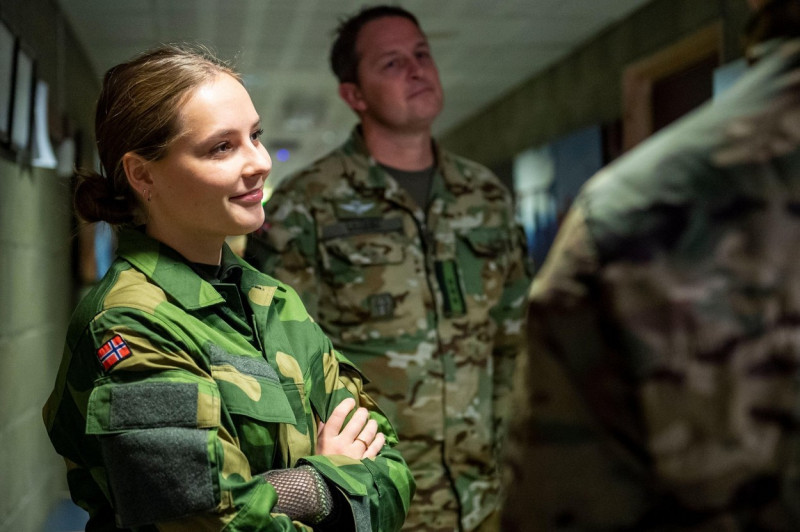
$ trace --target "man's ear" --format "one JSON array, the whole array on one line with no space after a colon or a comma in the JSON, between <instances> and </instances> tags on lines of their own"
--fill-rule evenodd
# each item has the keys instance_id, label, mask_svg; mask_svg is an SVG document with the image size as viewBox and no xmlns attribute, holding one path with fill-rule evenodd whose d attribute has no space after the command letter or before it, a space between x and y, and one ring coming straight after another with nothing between
<instances>
[{"instance_id":1,"label":"man's ear","mask_svg":"<svg viewBox=\"0 0 800 532\"><path fill-rule=\"evenodd\" d=\"M144 198L152 191L153 180L151 174L149 162L139 155L133 152L128 152L122 156L122 165L130 187L138 194Z\"/></svg>"},{"instance_id":2,"label":"man's ear","mask_svg":"<svg viewBox=\"0 0 800 532\"><path fill-rule=\"evenodd\" d=\"M351 109L357 113L365 111L367 107L367 105L362 96L361 90L356 83L350 82L343 82L339 84L339 95Z\"/></svg>"}]
</instances>

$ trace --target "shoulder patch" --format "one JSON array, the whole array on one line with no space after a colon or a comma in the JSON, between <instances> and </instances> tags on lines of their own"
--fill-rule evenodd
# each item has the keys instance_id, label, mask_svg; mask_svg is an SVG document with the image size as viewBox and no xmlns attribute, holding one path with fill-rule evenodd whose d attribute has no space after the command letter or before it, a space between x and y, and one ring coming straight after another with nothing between
<instances>
[{"instance_id":1,"label":"shoulder patch","mask_svg":"<svg viewBox=\"0 0 800 532\"><path fill-rule=\"evenodd\" d=\"M99 361L107 373L112 368L122 360L132 355L132 353L127 344L121 336L117 334L101 346L96 353Z\"/></svg>"}]
</instances>

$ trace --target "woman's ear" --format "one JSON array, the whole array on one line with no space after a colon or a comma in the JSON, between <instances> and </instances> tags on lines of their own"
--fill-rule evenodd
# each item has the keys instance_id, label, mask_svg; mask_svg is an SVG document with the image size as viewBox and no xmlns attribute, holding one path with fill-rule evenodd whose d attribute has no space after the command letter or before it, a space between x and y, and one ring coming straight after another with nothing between
<instances>
[{"instance_id":1,"label":"woman's ear","mask_svg":"<svg viewBox=\"0 0 800 532\"><path fill-rule=\"evenodd\" d=\"M133 152L127 152L122 158L122 165L130 187L143 199L148 200L152 190L153 179L150 170L149 162L139 155Z\"/></svg>"},{"instance_id":2,"label":"woman's ear","mask_svg":"<svg viewBox=\"0 0 800 532\"><path fill-rule=\"evenodd\" d=\"M360 89L356 83L350 82L341 82L338 89L339 95L351 109L357 113L362 112L366 109L366 103L363 98Z\"/></svg>"}]
</instances>

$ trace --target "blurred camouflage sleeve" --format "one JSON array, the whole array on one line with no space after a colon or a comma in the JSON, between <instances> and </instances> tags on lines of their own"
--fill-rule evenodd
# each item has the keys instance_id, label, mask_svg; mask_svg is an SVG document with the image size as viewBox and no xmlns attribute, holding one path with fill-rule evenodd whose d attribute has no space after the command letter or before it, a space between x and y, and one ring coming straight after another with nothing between
<instances>
[{"instance_id":1,"label":"blurred camouflage sleeve","mask_svg":"<svg viewBox=\"0 0 800 532\"><path fill-rule=\"evenodd\" d=\"M277 187L265 206L265 223L259 230L248 235L245 256L246 260L257 269L286 283L297 291L310 315L316 318L318 309L319 298L315 267L316 261L317 237L314 219L308 211L307 202L297 187Z\"/></svg>"},{"instance_id":2,"label":"blurred camouflage sleeve","mask_svg":"<svg viewBox=\"0 0 800 532\"><path fill-rule=\"evenodd\" d=\"M764 55L725 94L661 131L590 179L581 189L529 294L529 349L515 378L515 412L503 474L507 491L502 530L800 530L797 438L799 345L800 227L799 190L800 40L765 42Z\"/></svg>"},{"instance_id":3,"label":"blurred camouflage sleeve","mask_svg":"<svg viewBox=\"0 0 800 532\"><path fill-rule=\"evenodd\" d=\"M503 518L503 530L601 530L631 521L641 514L646 486L642 479L646 473L646 458L636 453L643 443L636 440L641 433L632 398L625 395L634 389L619 371L614 343L602 323L602 313L593 301L593 275L597 268L597 258L580 209L574 208L565 221L548 259L531 286L528 320L528 350L521 355L514 379L514 412L506 443L503 476L505 495Z\"/></svg>"}]
</instances>

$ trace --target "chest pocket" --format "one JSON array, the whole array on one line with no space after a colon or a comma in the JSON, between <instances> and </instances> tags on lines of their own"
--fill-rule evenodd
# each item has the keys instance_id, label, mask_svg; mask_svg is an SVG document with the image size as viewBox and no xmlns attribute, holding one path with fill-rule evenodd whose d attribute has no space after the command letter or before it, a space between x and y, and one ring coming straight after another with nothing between
<instances>
[{"instance_id":1,"label":"chest pocket","mask_svg":"<svg viewBox=\"0 0 800 532\"><path fill-rule=\"evenodd\" d=\"M358 342L371 338L384 338L406 333L416 333L420 316L425 316L422 290L425 285L424 267L414 250L418 249L404 230L405 217L393 217L339 221L322 229L321 253L322 263L320 297L321 320L332 334L345 342Z\"/></svg>"},{"instance_id":2,"label":"chest pocket","mask_svg":"<svg viewBox=\"0 0 800 532\"><path fill-rule=\"evenodd\" d=\"M402 263L404 255L403 239L391 234L368 234L336 239L325 242L324 247L331 261L341 261L354 266L365 266Z\"/></svg>"},{"instance_id":3,"label":"chest pocket","mask_svg":"<svg viewBox=\"0 0 800 532\"><path fill-rule=\"evenodd\" d=\"M324 276L333 287L343 287L352 283L361 284L368 282L370 278L380 274L381 267L391 267L394 272L397 266L405 261L407 239L403 231L403 218L365 218L341 220L333 224L321 228L321 250Z\"/></svg>"},{"instance_id":4,"label":"chest pocket","mask_svg":"<svg viewBox=\"0 0 800 532\"><path fill-rule=\"evenodd\" d=\"M244 356L236 356L213 349L210 357L212 378L216 381L224 407L230 415L234 430L243 453L247 456L253 473L261 473L272 467L281 424L293 424L297 421L288 397L280 382L276 371L263 359Z\"/></svg>"},{"instance_id":5,"label":"chest pocket","mask_svg":"<svg viewBox=\"0 0 800 532\"><path fill-rule=\"evenodd\" d=\"M489 256L494 257L502 255L508 250L510 245L508 236L505 230L499 227L479 227L466 232L463 236L464 241L468 244L471 250L478 256Z\"/></svg>"},{"instance_id":6,"label":"chest pocket","mask_svg":"<svg viewBox=\"0 0 800 532\"><path fill-rule=\"evenodd\" d=\"M365 218L340 221L322 228L322 241L323 263L336 281L348 282L353 273L353 268L397 264L403 262L405 255L405 241L402 218Z\"/></svg>"},{"instance_id":7,"label":"chest pocket","mask_svg":"<svg viewBox=\"0 0 800 532\"><path fill-rule=\"evenodd\" d=\"M491 296L494 291L498 292L495 296L499 297L503 285L503 281L508 265L511 243L509 233L503 227L478 227L460 234L457 240L457 258L465 289L468 294L483 294ZM489 297L493 301L495 297Z\"/></svg>"}]
</instances>

